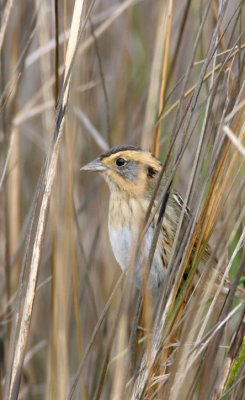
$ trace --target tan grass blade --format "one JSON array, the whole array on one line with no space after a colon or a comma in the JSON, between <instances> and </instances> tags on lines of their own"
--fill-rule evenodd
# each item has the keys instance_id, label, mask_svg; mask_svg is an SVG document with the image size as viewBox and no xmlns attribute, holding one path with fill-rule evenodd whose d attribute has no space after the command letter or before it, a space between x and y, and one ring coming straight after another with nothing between
<instances>
[{"instance_id":1,"label":"tan grass blade","mask_svg":"<svg viewBox=\"0 0 245 400\"><path fill-rule=\"evenodd\" d=\"M1 52L5 36L6 30L10 16L11 12L14 2L14 0L8 0L5 5L5 8L3 14L3 18L1 18L1 22L0 39L0 54Z\"/></svg>"},{"instance_id":2,"label":"tan grass blade","mask_svg":"<svg viewBox=\"0 0 245 400\"><path fill-rule=\"evenodd\" d=\"M55 177L60 144L63 132L64 116L64 109L67 105L71 75L71 68L77 46L81 24L82 12L84 3L76 0L73 13L70 38L68 44L65 66L64 82L63 86L64 90L62 98L62 108L58 111L57 130L55 133L55 140L54 145L50 150L50 158L47 163L44 184L44 192L41 201L40 212L38 216L38 223L32 252L32 256L28 281L25 296L23 300L23 310L20 309L16 315L16 327L17 331L13 330L12 347L15 342L14 348L11 349L12 355L7 376L5 391L5 398L17 398L18 395L22 368L31 320L34 298L35 300L37 277L44 231L47 217L48 208L53 182Z\"/></svg>"},{"instance_id":3,"label":"tan grass blade","mask_svg":"<svg viewBox=\"0 0 245 400\"><path fill-rule=\"evenodd\" d=\"M154 55L151 68L151 79L149 87L144 121L142 139L141 143L143 148L148 150L150 148L149 133L152 129L154 125L157 111L157 107L158 103L160 86L160 76L162 63L162 59L164 50L164 42L161 37L165 34L166 26L166 16L165 5L162 0L159 7L159 16L157 28L155 44Z\"/></svg>"},{"instance_id":4,"label":"tan grass blade","mask_svg":"<svg viewBox=\"0 0 245 400\"><path fill-rule=\"evenodd\" d=\"M170 43L171 33L172 21L174 1L173 0L169 0L168 10L167 15L167 19L166 36L162 41L164 45L163 63L161 81L161 86L159 102L159 115L161 114L165 104L166 89L167 83L167 74L169 59L169 55ZM157 126L154 134L153 145L153 152L156 157L159 157L160 147L160 143L161 121Z\"/></svg>"}]
</instances>

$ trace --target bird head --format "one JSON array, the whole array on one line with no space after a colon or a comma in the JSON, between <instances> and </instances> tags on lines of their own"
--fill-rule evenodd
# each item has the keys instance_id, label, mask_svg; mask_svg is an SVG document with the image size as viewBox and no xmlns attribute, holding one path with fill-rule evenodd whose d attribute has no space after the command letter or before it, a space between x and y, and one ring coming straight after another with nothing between
<instances>
[{"instance_id":1,"label":"bird head","mask_svg":"<svg viewBox=\"0 0 245 400\"><path fill-rule=\"evenodd\" d=\"M113 147L88 164L81 168L81 170L100 172L108 184L112 194L115 190L119 190L132 196L138 196L142 190L144 191L150 181L157 175L161 168L160 162L149 152L143 151L139 147L121 145L121 146Z\"/></svg>"}]
</instances>

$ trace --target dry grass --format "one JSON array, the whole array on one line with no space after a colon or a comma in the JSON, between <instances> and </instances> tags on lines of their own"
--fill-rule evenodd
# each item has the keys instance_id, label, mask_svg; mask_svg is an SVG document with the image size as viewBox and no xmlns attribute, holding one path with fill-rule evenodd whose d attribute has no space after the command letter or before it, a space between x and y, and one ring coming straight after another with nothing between
<instances>
[{"instance_id":1,"label":"dry grass","mask_svg":"<svg viewBox=\"0 0 245 400\"><path fill-rule=\"evenodd\" d=\"M138 0L113 1L38 2L5 0L1 2L0 32L0 158L0 399L186 399L242 399L244 395L245 359L244 326L245 302L236 297L236 290L245 271L244 231L245 83L245 68L244 1ZM158 209L160 221L163 216L169 188L173 186L182 194L184 205L171 255L168 278L153 315L151 295L146 291L140 296L132 284L131 273L122 275L110 248L107 232L108 191L99 177L80 173L80 167L110 146L122 143L136 144L153 151L163 162L163 173L167 173L169 185L161 196ZM193 294L193 279L207 241L212 244L212 257L201 267L202 274ZM191 207L192 217L179 244L179 238L186 205ZM232 283L227 295L222 294L227 275ZM216 258L217 273L208 273ZM183 277L187 268L190 274L183 285ZM216 285L218 273L220 285Z\"/></svg>"}]
</instances>

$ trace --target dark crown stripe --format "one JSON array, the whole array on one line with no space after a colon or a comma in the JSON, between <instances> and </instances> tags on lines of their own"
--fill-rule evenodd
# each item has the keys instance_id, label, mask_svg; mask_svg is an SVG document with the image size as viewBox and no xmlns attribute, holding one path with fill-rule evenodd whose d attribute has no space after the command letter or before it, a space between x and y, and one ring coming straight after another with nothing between
<instances>
[{"instance_id":1,"label":"dark crown stripe","mask_svg":"<svg viewBox=\"0 0 245 400\"><path fill-rule=\"evenodd\" d=\"M139 147L131 145L118 145L120 146L116 146L112 148L111 148L102 154L100 156L101 161L103 158L108 157L113 154L116 154L118 152L130 150L128 151L141 151L141 149Z\"/></svg>"}]
</instances>

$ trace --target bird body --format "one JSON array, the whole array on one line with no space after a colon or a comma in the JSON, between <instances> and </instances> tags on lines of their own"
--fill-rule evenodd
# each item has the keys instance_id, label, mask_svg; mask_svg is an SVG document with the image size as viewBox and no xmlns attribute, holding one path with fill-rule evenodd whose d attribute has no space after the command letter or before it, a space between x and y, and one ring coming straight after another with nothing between
<instances>
[{"instance_id":1,"label":"bird body","mask_svg":"<svg viewBox=\"0 0 245 400\"><path fill-rule=\"evenodd\" d=\"M133 257L137 239L139 238L141 223L144 220L149 204L161 167L160 162L149 152L145 152L133 146L118 146L101 155L101 156L81 169L87 170L100 171L107 183L110 190L110 195L108 225L109 236L112 249L116 259L122 270L124 270L130 265L130 257ZM148 280L150 289L155 290L159 288L164 281L166 274L171 250L181 209L177 195L172 195L167 205L154 255L150 269ZM156 214L151 224L145 234L136 257L134 275L134 279L136 287L141 288L144 280L145 270L151 249L157 216ZM153 214L158 199L156 199L152 209Z\"/></svg>"},{"instance_id":2,"label":"bird body","mask_svg":"<svg viewBox=\"0 0 245 400\"><path fill-rule=\"evenodd\" d=\"M123 271L130 265L130 257L134 258L135 245L136 241L139 236L139 226L146 211L144 199L142 201L135 199L124 199L117 203L119 207L115 206L113 196L111 196L109 212L108 227L109 235L112 248L116 259ZM144 267L147 263L152 243L154 231L154 227L151 225L145 234L136 259L134 274L134 279L136 287L141 288L143 283L144 275ZM152 290L159 288L166 274L166 264L163 263L162 250L160 242L155 252L149 275L149 285ZM118 219L123 223L113 222Z\"/></svg>"}]
</instances>

